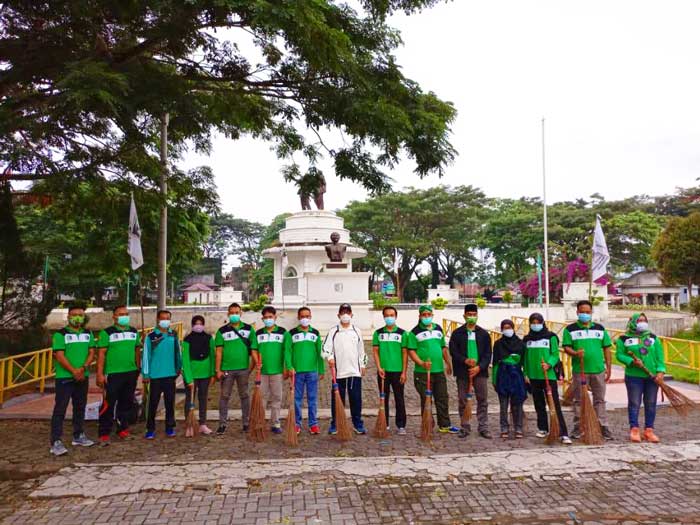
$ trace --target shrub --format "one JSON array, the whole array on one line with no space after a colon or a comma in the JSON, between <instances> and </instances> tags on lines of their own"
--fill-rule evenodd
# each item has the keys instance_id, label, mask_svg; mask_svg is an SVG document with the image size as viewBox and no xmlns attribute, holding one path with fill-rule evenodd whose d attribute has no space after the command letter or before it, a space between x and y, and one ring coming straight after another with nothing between
<instances>
[{"instance_id":1,"label":"shrub","mask_svg":"<svg viewBox=\"0 0 700 525\"><path fill-rule=\"evenodd\" d=\"M503 293L503 300L505 303L510 304L513 302L513 295L511 291L509 290L508 290Z\"/></svg>"},{"instance_id":2,"label":"shrub","mask_svg":"<svg viewBox=\"0 0 700 525\"><path fill-rule=\"evenodd\" d=\"M382 293L378 292L374 292L370 294L370 298L373 302L373 310L382 310L385 306L394 304L398 303L398 298L394 297L385 297Z\"/></svg>"},{"instance_id":3,"label":"shrub","mask_svg":"<svg viewBox=\"0 0 700 525\"><path fill-rule=\"evenodd\" d=\"M242 311L252 311L256 312L261 311L264 306L269 303L269 298L266 294L262 294L255 300L247 304L242 306Z\"/></svg>"},{"instance_id":4,"label":"shrub","mask_svg":"<svg viewBox=\"0 0 700 525\"><path fill-rule=\"evenodd\" d=\"M484 308L486 305L486 301L483 297L479 297L477 296L475 303L479 309Z\"/></svg>"},{"instance_id":5,"label":"shrub","mask_svg":"<svg viewBox=\"0 0 700 525\"><path fill-rule=\"evenodd\" d=\"M435 310L443 310L449 302L448 300L441 297L437 297L431 301L431 304Z\"/></svg>"},{"instance_id":6,"label":"shrub","mask_svg":"<svg viewBox=\"0 0 700 525\"><path fill-rule=\"evenodd\" d=\"M694 296L689 300L688 305L689 310L697 317L700 317L700 296Z\"/></svg>"}]
</instances>

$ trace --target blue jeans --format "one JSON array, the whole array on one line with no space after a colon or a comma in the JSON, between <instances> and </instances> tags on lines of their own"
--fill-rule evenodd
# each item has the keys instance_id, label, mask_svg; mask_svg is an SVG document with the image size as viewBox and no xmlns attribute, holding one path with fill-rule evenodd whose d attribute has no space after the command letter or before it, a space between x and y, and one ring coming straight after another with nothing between
<instances>
[{"instance_id":1,"label":"blue jeans","mask_svg":"<svg viewBox=\"0 0 700 525\"><path fill-rule=\"evenodd\" d=\"M656 409L658 386L654 380L650 378L645 378L625 376L625 384L627 389L628 399L628 413L630 428L638 428L639 424L638 417L642 400L644 404L645 428L654 428Z\"/></svg>"},{"instance_id":2,"label":"blue jeans","mask_svg":"<svg viewBox=\"0 0 700 525\"><path fill-rule=\"evenodd\" d=\"M357 429L364 427L361 414L362 410L362 377L348 377L350 378L337 379L341 399L344 405L347 391L351 412L351 416L353 427ZM332 417L330 426L335 427L336 423L335 418L335 398L333 392L331 392L331 411Z\"/></svg>"},{"instance_id":3,"label":"blue jeans","mask_svg":"<svg viewBox=\"0 0 700 525\"><path fill-rule=\"evenodd\" d=\"M317 413L318 388L319 376L317 372L303 372L295 374L294 396L295 410L295 419L296 425L301 425L302 417L302 404L304 393L304 389L306 389L308 412L308 423L309 427L313 426L318 424Z\"/></svg>"}]
</instances>

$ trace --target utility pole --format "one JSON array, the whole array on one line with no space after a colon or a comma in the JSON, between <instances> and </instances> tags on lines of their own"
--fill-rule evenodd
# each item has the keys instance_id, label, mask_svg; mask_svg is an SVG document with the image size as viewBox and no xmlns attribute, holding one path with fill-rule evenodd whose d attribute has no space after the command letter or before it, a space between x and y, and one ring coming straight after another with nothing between
<instances>
[{"instance_id":1,"label":"utility pole","mask_svg":"<svg viewBox=\"0 0 700 525\"><path fill-rule=\"evenodd\" d=\"M158 277L158 309L165 309L166 305L167 283L167 275L166 271L167 261L167 228L168 224L167 209L167 183L169 166L168 165L168 133L169 115L166 111L162 116L161 125L160 156L161 166L160 192L162 200L160 218L159 240L158 247L158 267L157 271Z\"/></svg>"},{"instance_id":2,"label":"utility pole","mask_svg":"<svg viewBox=\"0 0 700 525\"><path fill-rule=\"evenodd\" d=\"M544 281L545 303L545 319L549 322L549 307L550 303L549 282L549 264L548 241L548 227L547 204L546 183L545 158L545 120L543 117L541 122L542 144L542 173L543 195L543 214L544 236Z\"/></svg>"}]
</instances>

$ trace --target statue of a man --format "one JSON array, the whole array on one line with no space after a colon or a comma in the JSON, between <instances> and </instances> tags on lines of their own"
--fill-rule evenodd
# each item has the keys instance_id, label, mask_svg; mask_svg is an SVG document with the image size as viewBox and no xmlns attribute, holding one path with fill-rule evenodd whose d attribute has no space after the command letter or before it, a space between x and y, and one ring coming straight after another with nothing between
<instances>
[{"instance_id":1,"label":"statue of a man","mask_svg":"<svg viewBox=\"0 0 700 525\"><path fill-rule=\"evenodd\" d=\"M311 210L311 197L319 211L324 209L324 194L326 191L326 181L321 171L316 169L310 169L308 173L296 178L290 178L297 184L302 208L302 210Z\"/></svg>"},{"instance_id":2,"label":"statue of a man","mask_svg":"<svg viewBox=\"0 0 700 525\"><path fill-rule=\"evenodd\" d=\"M346 246L339 243L340 239L339 233L333 232L330 237L331 243L326 245L325 248L328 257L331 262L342 262L344 258L346 250Z\"/></svg>"}]
</instances>

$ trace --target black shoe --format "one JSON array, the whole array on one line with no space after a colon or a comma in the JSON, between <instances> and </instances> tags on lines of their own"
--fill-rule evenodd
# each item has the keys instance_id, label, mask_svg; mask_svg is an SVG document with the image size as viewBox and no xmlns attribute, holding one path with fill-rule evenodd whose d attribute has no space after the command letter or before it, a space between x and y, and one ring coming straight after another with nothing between
<instances>
[{"instance_id":1,"label":"black shoe","mask_svg":"<svg viewBox=\"0 0 700 525\"><path fill-rule=\"evenodd\" d=\"M242 427L242 431L243 433L247 433L249 430L249 425L243 425Z\"/></svg>"},{"instance_id":2,"label":"black shoe","mask_svg":"<svg viewBox=\"0 0 700 525\"><path fill-rule=\"evenodd\" d=\"M614 440L614 436L613 436L611 431L610 431L609 427L605 426L601 426L601 430L603 438L607 441Z\"/></svg>"},{"instance_id":3,"label":"black shoe","mask_svg":"<svg viewBox=\"0 0 700 525\"><path fill-rule=\"evenodd\" d=\"M580 430L577 428L576 428L570 433L569 437L572 439L577 440L581 439L582 435Z\"/></svg>"},{"instance_id":4,"label":"black shoe","mask_svg":"<svg viewBox=\"0 0 700 525\"><path fill-rule=\"evenodd\" d=\"M220 424L216 431L216 435L222 436L220 435L222 435L226 432L227 426L222 424Z\"/></svg>"},{"instance_id":5,"label":"black shoe","mask_svg":"<svg viewBox=\"0 0 700 525\"><path fill-rule=\"evenodd\" d=\"M470 432L470 431L464 429L460 429L458 436L460 438L466 438L469 436Z\"/></svg>"},{"instance_id":6,"label":"black shoe","mask_svg":"<svg viewBox=\"0 0 700 525\"><path fill-rule=\"evenodd\" d=\"M488 439L492 439L492 437L491 433L487 430L482 430L484 431L480 431L479 434L482 438Z\"/></svg>"}]
</instances>

